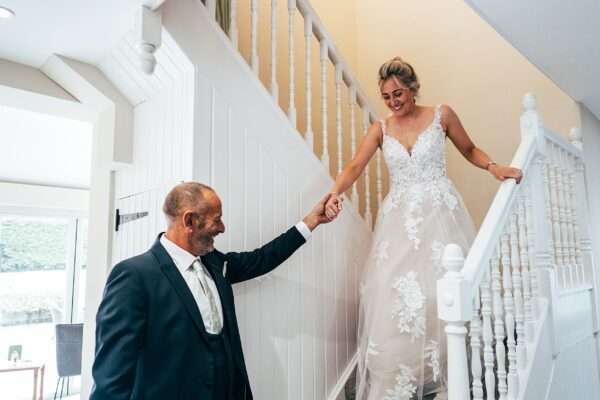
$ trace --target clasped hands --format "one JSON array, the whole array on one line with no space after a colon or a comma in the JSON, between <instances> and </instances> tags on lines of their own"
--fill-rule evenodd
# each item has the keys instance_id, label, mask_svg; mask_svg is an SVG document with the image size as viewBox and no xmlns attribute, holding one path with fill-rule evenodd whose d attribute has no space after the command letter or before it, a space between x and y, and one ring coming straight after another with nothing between
<instances>
[{"instance_id":1,"label":"clasped hands","mask_svg":"<svg viewBox=\"0 0 600 400\"><path fill-rule=\"evenodd\" d=\"M342 209L342 197L335 193L329 193L320 200L303 220L307 227L312 231L319 225L328 223L336 219L339 213Z\"/></svg>"}]
</instances>

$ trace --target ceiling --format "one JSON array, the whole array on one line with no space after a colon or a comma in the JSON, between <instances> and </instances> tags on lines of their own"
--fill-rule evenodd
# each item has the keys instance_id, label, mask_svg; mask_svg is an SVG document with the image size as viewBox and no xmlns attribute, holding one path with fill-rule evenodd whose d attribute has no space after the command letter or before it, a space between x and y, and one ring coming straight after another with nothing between
<instances>
[{"instance_id":1,"label":"ceiling","mask_svg":"<svg viewBox=\"0 0 600 400\"><path fill-rule=\"evenodd\" d=\"M600 0L565 1L561 0L465 0L475 11L572 98L585 104L596 116L600 118L600 87L595 76L600 69ZM55 53L96 65L132 27L135 11L141 0L0 0L0 5L9 7L16 12L16 18L9 20L0 20L0 57L39 68L51 54Z\"/></svg>"},{"instance_id":2,"label":"ceiling","mask_svg":"<svg viewBox=\"0 0 600 400\"><path fill-rule=\"evenodd\" d=\"M535 65L572 98L584 104L596 117L600 118L600 86L597 76L600 71L600 0L578 0L574 1L556 0L465 0L473 9L531 62Z\"/></svg>"},{"instance_id":3,"label":"ceiling","mask_svg":"<svg viewBox=\"0 0 600 400\"><path fill-rule=\"evenodd\" d=\"M0 6L8 7L16 13L16 17L9 20L0 19L0 58L39 68L49 56L55 53L96 65L103 57L133 25L136 6L141 4L140 0L0 0Z\"/></svg>"}]
</instances>

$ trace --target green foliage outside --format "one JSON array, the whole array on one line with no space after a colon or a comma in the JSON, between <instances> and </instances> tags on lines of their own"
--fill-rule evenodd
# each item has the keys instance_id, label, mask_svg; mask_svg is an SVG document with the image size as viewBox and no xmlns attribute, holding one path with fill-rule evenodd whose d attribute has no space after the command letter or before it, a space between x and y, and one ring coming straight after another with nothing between
<instances>
[{"instance_id":1,"label":"green foliage outside","mask_svg":"<svg viewBox=\"0 0 600 400\"><path fill-rule=\"evenodd\" d=\"M0 219L0 273L7 272L50 270L64 269L66 264L65 255L67 251L68 224L62 222L56 223L45 220L33 220L22 218L11 218L7 217Z\"/></svg>"}]
</instances>

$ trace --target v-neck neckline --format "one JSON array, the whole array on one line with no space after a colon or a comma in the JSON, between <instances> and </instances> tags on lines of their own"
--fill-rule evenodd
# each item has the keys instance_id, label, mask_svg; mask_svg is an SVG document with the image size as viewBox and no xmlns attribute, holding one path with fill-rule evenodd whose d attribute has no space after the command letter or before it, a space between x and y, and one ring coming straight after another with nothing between
<instances>
[{"instance_id":1,"label":"v-neck neckline","mask_svg":"<svg viewBox=\"0 0 600 400\"><path fill-rule=\"evenodd\" d=\"M422 136L429 131L436 121L438 110L438 106L434 107L434 112L432 120L417 136L413 144L410 148L410 150L395 136L387 134L387 120L382 120L382 127L384 136L387 136L397 142L404 150L408 156L408 157L412 159L415 149L419 142Z\"/></svg>"}]
</instances>

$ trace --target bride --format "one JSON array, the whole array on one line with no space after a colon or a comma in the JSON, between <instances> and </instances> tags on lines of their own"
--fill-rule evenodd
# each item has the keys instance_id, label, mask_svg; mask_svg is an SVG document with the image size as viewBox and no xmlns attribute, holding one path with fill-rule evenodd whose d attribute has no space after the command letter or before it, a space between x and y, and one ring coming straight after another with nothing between
<instances>
[{"instance_id":1,"label":"bride","mask_svg":"<svg viewBox=\"0 0 600 400\"><path fill-rule=\"evenodd\" d=\"M474 165L490 172L496 179L521 178L521 170L496 164L487 154L473 144L454 111L447 104L433 107L415 104L420 84L414 69L398 56L381 65L379 72L379 87L382 98L391 113L386 119L372 125L351 162L339 175L331 191L332 195L326 206L327 212L333 215L341 209L341 193L345 192L360 175L378 148L382 150L389 171L390 189L379 210L370 253L360 283L360 303L358 337L357 400L409 400L435 396L439 399L446 397L445 370L445 335L437 317L436 300L436 282L443 274L441 263L442 250L447 243L456 243L467 252L475 233L472 221L459 194L446 174L445 139L449 138L465 158Z\"/></svg>"}]
</instances>

